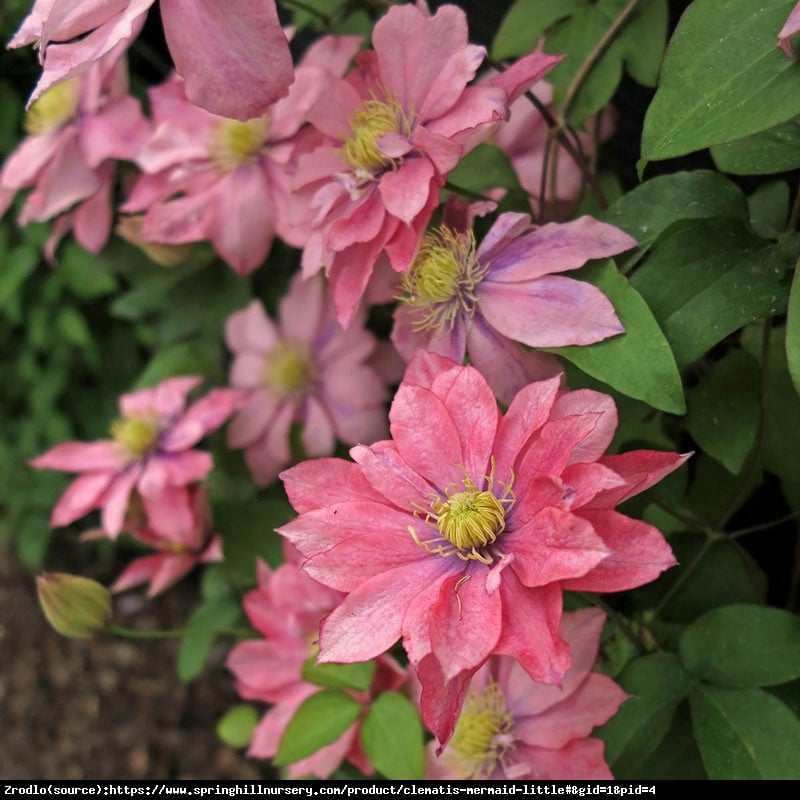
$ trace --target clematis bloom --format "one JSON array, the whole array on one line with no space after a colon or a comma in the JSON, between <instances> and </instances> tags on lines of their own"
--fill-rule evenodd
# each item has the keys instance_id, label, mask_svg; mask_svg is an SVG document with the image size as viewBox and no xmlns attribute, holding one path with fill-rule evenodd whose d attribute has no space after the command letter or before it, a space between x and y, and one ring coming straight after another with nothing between
<instances>
[{"instance_id":1,"label":"clematis bloom","mask_svg":"<svg viewBox=\"0 0 800 800\"><path fill-rule=\"evenodd\" d=\"M794 53L791 42L791 37L800 32L800 2L792 10L778 35L778 46L789 58L794 59Z\"/></svg>"},{"instance_id":2,"label":"clematis bloom","mask_svg":"<svg viewBox=\"0 0 800 800\"><path fill-rule=\"evenodd\" d=\"M612 398L590 390L562 392L558 378L531 384L518 393L502 417L492 391L478 371L425 352L411 360L390 412L392 440L350 449L354 463L333 458L304 462L282 473L289 500L300 515L278 530L307 558L302 567L315 579L348 595L321 626L320 661L366 661L387 650L400 637L422 684L421 703L425 724L443 743L450 737L470 678L492 654L514 657L535 681L559 684L570 665L569 648L559 635L563 589L600 592L627 590L651 581L676 561L658 529L615 512L614 507L678 467L686 456L639 450L618 456L603 456L614 434L618 417Z\"/></svg>"},{"instance_id":3,"label":"clematis bloom","mask_svg":"<svg viewBox=\"0 0 800 800\"><path fill-rule=\"evenodd\" d=\"M278 321L273 323L257 300L229 317L226 326L226 340L235 357L231 370L231 385L251 393L246 403L228 429L228 444L234 448L245 448L245 459L256 483L262 486L268 485L291 460L289 440L292 425L297 422L302 428L301 439L306 452L313 457L333 453L336 438L348 443L370 443L385 436L387 431L385 401L388 395L384 381L367 361L376 353L377 341L363 326L364 312L345 332L336 321L324 277L318 275L306 281L296 275L280 305Z\"/></svg>"},{"instance_id":4,"label":"clematis bloom","mask_svg":"<svg viewBox=\"0 0 800 800\"><path fill-rule=\"evenodd\" d=\"M316 654L319 623L323 616L337 606L344 595L312 581L298 566L299 558L289 546L285 550L287 561L274 571L262 562L257 565L258 587L245 597L244 605L248 618L264 639L241 642L230 653L226 666L236 675L238 692L245 699L273 703L274 707L266 713L254 732L248 752L249 757L270 758L274 756L286 727L302 703L322 688L302 679L303 665ZM310 775L327 779L344 758L368 776L374 771L359 743L360 720L347 729L337 741L322 748L312 755L287 767L289 779ZM405 673L390 657L384 656L377 661L375 677L368 692L351 692L366 708L372 698L382 691L395 690L405 681Z\"/></svg>"},{"instance_id":5,"label":"clematis bloom","mask_svg":"<svg viewBox=\"0 0 800 800\"><path fill-rule=\"evenodd\" d=\"M309 120L328 141L300 159L293 183L296 194L295 215L314 230L303 252L303 270L306 277L324 268L330 279L338 318L346 327L377 266L387 261L400 273L409 267L448 174L466 152L491 133L493 124L506 117L512 78L517 85L535 81L560 60L539 52L521 62L522 66L497 84L469 85L485 55L485 48L469 44L465 12L454 6L444 4L432 17L419 7L410 5L392 7L373 29L373 49L359 54L355 69L323 95L311 110Z\"/></svg>"},{"instance_id":6,"label":"clematis bloom","mask_svg":"<svg viewBox=\"0 0 800 800\"><path fill-rule=\"evenodd\" d=\"M407 362L419 349L434 352L460 363L466 354L487 379L500 400L507 405L526 383L558 374L560 367L553 356L531 352L523 348L589 344L625 332L611 304L602 292L591 284L556 274L578 268L591 259L609 257L635 246L637 241L618 228L586 216L567 223L532 227L529 215L511 212L500 215L477 248L473 233L462 221L444 225L427 233L412 266L403 277L391 340Z\"/></svg>"},{"instance_id":7,"label":"clematis bloom","mask_svg":"<svg viewBox=\"0 0 800 800\"><path fill-rule=\"evenodd\" d=\"M163 592L183 577L198 564L222 560L222 539L213 533L211 516L205 486L200 484L192 486L170 486L158 495L141 497L143 515L137 519L128 519L126 527L133 537L156 550L156 554L138 558L129 564L111 587L113 592L120 592L143 583L149 583L148 596L153 597Z\"/></svg>"},{"instance_id":8,"label":"clematis bloom","mask_svg":"<svg viewBox=\"0 0 800 800\"><path fill-rule=\"evenodd\" d=\"M169 487L180 487L204 479L214 465L210 453L192 449L195 444L222 425L246 397L235 390L215 389L186 408L187 395L203 381L200 377L188 376L167 379L154 388L147 388L119 397L121 416L111 426L112 439L89 443L67 442L59 444L29 462L34 468L80 473L61 496L51 514L50 524L55 527L67 525L95 509L102 509L102 528L110 538L116 538L123 526L131 494L135 488L141 496L156 496Z\"/></svg>"},{"instance_id":9,"label":"clematis bloom","mask_svg":"<svg viewBox=\"0 0 800 800\"><path fill-rule=\"evenodd\" d=\"M603 756L604 742L590 736L593 727L606 723L628 697L615 682L606 676L592 671L597 656L605 615L597 609L583 609L563 616L560 633L570 647L573 662L559 687L533 682L517 661L503 656L493 656L473 677L452 738L438 757L433 741L428 747L426 777L442 780L475 779L495 779L562 780L566 779L603 780L614 779Z\"/></svg>"},{"instance_id":10,"label":"clematis bloom","mask_svg":"<svg viewBox=\"0 0 800 800\"><path fill-rule=\"evenodd\" d=\"M25 125L29 135L7 159L0 172L0 216L7 210L17 191L32 188L19 215L19 224L55 219L53 230L45 246L45 253L52 261L59 239L72 228L78 242L90 252L98 253L109 238L112 222L112 197L115 159L133 160L149 133L149 125L142 113L139 101L129 95L126 63L112 54L78 77L51 88L32 105L26 114Z\"/></svg>"},{"instance_id":11,"label":"clematis bloom","mask_svg":"<svg viewBox=\"0 0 800 800\"><path fill-rule=\"evenodd\" d=\"M161 0L159 8L169 49L178 71L186 80L188 96L194 103L220 115L247 120L263 114L271 104L286 94L293 78L292 60L287 41L280 24L274 0ZM33 44L37 45L44 72L31 97L32 102L55 84L79 75L105 56L122 53L139 34L153 0L35 0L32 10L8 45L13 48Z\"/></svg>"}]
</instances>

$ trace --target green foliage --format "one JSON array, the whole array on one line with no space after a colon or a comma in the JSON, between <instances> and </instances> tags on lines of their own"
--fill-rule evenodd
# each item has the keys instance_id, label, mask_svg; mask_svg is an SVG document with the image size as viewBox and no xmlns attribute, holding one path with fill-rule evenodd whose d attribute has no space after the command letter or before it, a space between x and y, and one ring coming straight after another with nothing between
<instances>
[{"instance_id":1,"label":"green foliage","mask_svg":"<svg viewBox=\"0 0 800 800\"><path fill-rule=\"evenodd\" d=\"M258 722L258 713L252 706L245 704L238 704L229 710L217 723L216 732L220 739L231 747L240 748L247 746L251 741L253 733Z\"/></svg>"},{"instance_id":2,"label":"green foliage","mask_svg":"<svg viewBox=\"0 0 800 800\"><path fill-rule=\"evenodd\" d=\"M361 728L361 742L365 752L375 768L389 779L398 780L421 780L424 776L425 751L422 726L416 709L408 698L396 692L383 692L372 704Z\"/></svg>"},{"instance_id":3,"label":"green foliage","mask_svg":"<svg viewBox=\"0 0 800 800\"><path fill-rule=\"evenodd\" d=\"M359 691L367 691L371 685L375 672L375 661L348 664L328 663L316 664L316 656L312 656L303 666L302 671L303 679L316 685L334 688L351 689Z\"/></svg>"},{"instance_id":4,"label":"green foliage","mask_svg":"<svg viewBox=\"0 0 800 800\"><path fill-rule=\"evenodd\" d=\"M723 172L738 175L747 175L770 174L791 170L800 167L800 120L794 119L767 130L739 140L712 147L711 152L717 167Z\"/></svg>"},{"instance_id":5,"label":"green foliage","mask_svg":"<svg viewBox=\"0 0 800 800\"><path fill-rule=\"evenodd\" d=\"M746 137L792 119L800 113L800 95L796 92L797 74L795 66L776 46L776 36L793 6L792 0L768 0L755 4L748 0L694 0L684 13L667 49L656 95L647 112L642 138L642 158L646 160L665 159Z\"/></svg>"},{"instance_id":6,"label":"green foliage","mask_svg":"<svg viewBox=\"0 0 800 800\"><path fill-rule=\"evenodd\" d=\"M800 394L800 276L800 270L795 269L789 301L787 314L786 335L785 341L786 345L787 366L795 388Z\"/></svg>"},{"instance_id":7,"label":"green foliage","mask_svg":"<svg viewBox=\"0 0 800 800\"><path fill-rule=\"evenodd\" d=\"M492 48L492 56L496 59L504 59L523 55L534 50L542 33L554 23L579 11L584 7L583 0L515 0L502 22L495 36Z\"/></svg>"}]
</instances>

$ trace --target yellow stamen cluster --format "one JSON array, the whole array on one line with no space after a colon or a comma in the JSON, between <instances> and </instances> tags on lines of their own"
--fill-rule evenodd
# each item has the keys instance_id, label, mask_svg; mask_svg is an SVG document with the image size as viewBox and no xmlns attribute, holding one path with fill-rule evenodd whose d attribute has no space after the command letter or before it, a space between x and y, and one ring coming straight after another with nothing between
<instances>
[{"instance_id":1,"label":"yellow stamen cluster","mask_svg":"<svg viewBox=\"0 0 800 800\"><path fill-rule=\"evenodd\" d=\"M256 163L266 143L270 127L270 116L265 116L243 121L228 119L221 121L213 132L209 148L209 153L218 171L222 173L228 172L240 167Z\"/></svg>"},{"instance_id":2,"label":"yellow stamen cluster","mask_svg":"<svg viewBox=\"0 0 800 800\"><path fill-rule=\"evenodd\" d=\"M475 240L473 232L459 233L444 225L426 233L417 255L408 272L403 275L399 300L417 310L414 330L447 328L451 331L459 312L473 313L477 300L475 289L487 272L489 265L480 265L475 258Z\"/></svg>"},{"instance_id":3,"label":"yellow stamen cluster","mask_svg":"<svg viewBox=\"0 0 800 800\"><path fill-rule=\"evenodd\" d=\"M56 130L77 116L79 97L79 80L71 79L57 84L46 91L32 104L25 117L24 126L27 133L34 136L42 135Z\"/></svg>"},{"instance_id":4,"label":"yellow stamen cluster","mask_svg":"<svg viewBox=\"0 0 800 800\"><path fill-rule=\"evenodd\" d=\"M480 489L466 474L459 487L455 482L445 488L445 498L433 494L429 510L418 507L414 507L414 515L438 531L439 537L422 541L412 526L408 529L415 542L431 553L445 557L454 555L464 561L476 560L488 565L494 563L494 558L502 555L492 547L505 529L506 515L516 501L511 487L513 483L513 472L509 484L501 484L504 493L498 498L494 492L494 459L490 473L484 476L488 489Z\"/></svg>"},{"instance_id":5,"label":"yellow stamen cluster","mask_svg":"<svg viewBox=\"0 0 800 800\"><path fill-rule=\"evenodd\" d=\"M508 711L505 698L498 684L491 681L482 694L472 689L468 694L454 732L443 758L448 767L465 779L484 779L490 776L509 749L513 748L513 719Z\"/></svg>"},{"instance_id":6,"label":"yellow stamen cluster","mask_svg":"<svg viewBox=\"0 0 800 800\"><path fill-rule=\"evenodd\" d=\"M376 173L386 169L396 169L399 160L384 155L379 149L378 143L381 137L388 133L393 132L408 136L411 132L411 120L395 98L390 95L383 100L372 97L364 101L359 109L355 111L349 121L350 132L344 140L342 151L343 158L352 168L359 179L372 179Z\"/></svg>"},{"instance_id":7,"label":"yellow stamen cluster","mask_svg":"<svg viewBox=\"0 0 800 800\"><path fill-rule=\"evenodd\" d=\"M159 429L157 421L150 417L128 417L116 419L111 425L110 432L112 437L121 447L127 456L134 460L142 458L152 452L156 445Z\"/></svg>"},{"instance_id":8,"label":"yellow stamen cluster","mask_svg":"<svg viewBox=\"0 0 800 800\"><path fill-rule=\"evenodd\" d=\"M276 390L283 394L296 394L305 392L312 385L315 378L314 366L305 350L299 346L286 342L282 342L267 355L265 365L264 382L268 387Z\"/></svg>"}]
</instances>

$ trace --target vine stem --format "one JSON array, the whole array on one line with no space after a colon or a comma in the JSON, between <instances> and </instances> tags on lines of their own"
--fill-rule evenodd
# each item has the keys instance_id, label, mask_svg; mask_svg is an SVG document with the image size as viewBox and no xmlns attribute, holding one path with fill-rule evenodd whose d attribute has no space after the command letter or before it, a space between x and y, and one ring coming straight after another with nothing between
<instances>
[{"instance_id":1,"label":"vine stem","mask_svg":"<svg viewBox=\"0 0 800 800\"><path fill-rule=\"evenodd\" d=\"M787 514L772 521L752 526L734 531L728 534L729 538L734 539L747 535L771 528L800 517L800 511L796 511Z\"/></svg>"},{"instance_id":2,"label":"vine stem","mask_svg":"<svg viewBox=\"0 0 800 800\"><path fill-rule=\"evenodd\" d=\"M630 0L584 60L567 89L566 93L559 112L559 121L563 127L571 105L582 84L594 67L597 61L635 10L641 0Z\"/></svg>"},{"instance_id":3,"label":"vine stem","mask_svg":"<svg viewBox=\"0 0 800 800\"><path fill-rule=\"evenodd\" d=\"M185 629L160 630L154 631L135 630L114 625L109 625L106 630L110 633L124 638L137 639L163 639L178 638L184 634Z\"/></svg>"},{"instance_id":4,"label":"vine stem","mask_svg":"<svg viewBox=\"0 0 800 800\"><path fill-rule=\"evenodd\" d=\"M682 573L677 578L675 582L664 595L653 610L653 617L657 618L669 602L693 573L708 551L718 538L709 536L700 548L695 556Z\"/></svg>"},{"instance_id":5,"label":"vine stem","mask_svg":"<svg viewBox=\"0 0 800 800\"><path fill-rule=\"evenodd\" d=\"M578 592L576 594L585 600L606 613L606 615L616 623L625 636L641 652L645 649L642 642L625 617L600 598L590 593Z\"/></svg>"}]
</instances>

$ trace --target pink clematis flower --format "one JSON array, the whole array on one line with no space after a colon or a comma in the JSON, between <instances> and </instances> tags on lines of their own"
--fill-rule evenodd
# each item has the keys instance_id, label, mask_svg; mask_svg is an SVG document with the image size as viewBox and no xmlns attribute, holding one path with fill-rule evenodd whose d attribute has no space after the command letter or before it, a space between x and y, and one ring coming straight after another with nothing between
<instances>
[{"instance_id":1,"label":"pink clematis flower","mask_svg":"<svg viewBox=\"0 0 800 800\"><path fill-rule=\"evenodd\" d=\"M473 677L452 738L437 758L435 742L429 744L426 777L441 780L474 779L496 779L561 780L565 779L608 780L613 778L603 756L604 742L590 736L593 728L608 721L628 697L608 676L591 671L597 656L605 615L596 609L583 609L563 616L560 633L572 652L572 664L559 687L533 682L517 661L503 656L492 657Z\"/></svg>"},{"instance_id":2,"label":"pink clematis flower","mask_svg":"<svg viewBox=\"0 0 800 800\"><path fill-rule=\"evenodd\" d=\"M298 134L311 105L346 68L359 47L360 37L323 37L309 49L297 69L296 78L288 96L272 105L266 115L243 121L216 116L190 103L184 92L184 81L176 75L149 92L156 126L152 136L138 154L137 163L146 174L137 181L122 211L146 212L141 225L141 235L149 242L174 245L209 239L220 256L238 273L244 276L259 267L267 257L276 233L295 247L303 246L307 234L290 226L286 212L290 194L289 183L296 148L304 137Z\"/></svg>"},{"instance_id":3,"label":"pink clematis flower","mask_svg":"<svg viewBox=\"0 0 800 800\"><path fill-rule=\"evenodd\" d=\"M55 527L66 525L95 509L102 509L102 527L109 537L116 538L122 529L131 493L135 489L143 496L157 496L169 488L186 486L207 476L213 465L211 454L191 448L204 437L222 425L244 400L243 393L228 389L215 389L186 408L186 396L202 382L202 378L191 376L166 379L154 388L147 388L119 397L121 417L111 424L112 439L89 443L67 442L57 445L29 462L36 469L53 469L80 474L62 495L52 511L50 524Z\"/></svg>"},{"instance_id":4,"label":"pink clematis flower","mask_svg":"<svg viewBox=\"0 0 800 800\"><path fill-rule=\"evenodd\" d=\"M178 71L186 80L187 94L194 103L224 116L245 119L262 115L273 102L285 95L293 79L292 61L287 42L279 21L274 0L161 0L159 8L169 49ZM147 12L155 0L35 0L33 7L10 42L10 48L37 44L43 66L43 74L31 97L32 101L56 84L79 75L108 54L123 52L141 31Z\"/></svg>"},{"instance_id":5,"label":"pink clematis flower","mask_svg":"<svg viewBox=\"0 0 800 800\"><path fill-rule=\"evenodd\" d=\"M376 351L377 341L363 326L364 312L345 332L337 323L324 279L320 274L306 281L296 275L280 305L278 323L269 320L258 300L228 318L225 338L235 357L231 370L231 385L251 392L249 401L232 421L228 431L228 444L234 448L245 448L245 459L256 483L261 486L268 485L291 460L289 437L292 423L302 425L301 439L306 452L313 457L333 453L336 438L351 444L372 442L385 436L387 431L385 404L387 393L384 381L367 361Z\"/></svg>"},{"instance_id":6,"label":"pink clematis flower","mask_svg":"<svg viewBox=\"0 0 800 800\"><path fill-rule=\"evenodd\" d=\"M792 10L778 35L778 46L789 58L794 59L794 53L791 42L791 38L795 35L800 32L800 2Z\"/></svg>"},{"instance_id":7,"label":"pink clematis flower","mask_svg":"<svg viewBox=\"0 0 800 800\"><path fill-rule=\"evenodd\" d=\"M222 543L220 537L212 532L212 520L204 485L170 486L158 495L141 497L143 516L138 519L129 519L126 526L133 537L160 552L153 555L137 558L123 571L111 588L113 592L120 592L143 583L149 583L148 596L153 597L165 591L199 564L220 561L222 557Z\"/></svg>"},{"instance_id":8,"label":"pink clematis flower","mask_svg":"<svg viewBox=\"0 0 800 800\"><path fill-rule=\"evenodd\" d=\"M542 174L545 167L545 154L550 135L546 121L527 97L520 97L511 104L509 120L499 125L492 141L507 154L518 176L521 186L529 195L531 208L535 217L558 220L567 218L580 200L584 187L584 179L580 168L557 143L551 147L548 168L548 177L545 187L545 208L541 207ZM586 130L577 134L583 152L589 160L594 157L597 144L609 138L614 130L613 112L610 108L585 121ZM552 107L553 86L542 80L531 90L544 105Z\"/></svg>"},{"instance_id":9,"label":"pink clematis flower","mask_svg":"<svg viewBox=\"0 0 800 800\"><path fill-rule=\"evenodd\" d=\"M45 247L48 258L53 259L58 240L72 228L79 243L93 253L99 252L108 240L112 223L111 197L114 181L114 159L133 160L149 132L149 125L142 114L139 102L128 94L128 81L126 63L112 54L79 77L52 87L30 107L24 124L29 135L9 157L0 171L0 216L7 210L17 191L33 187L19 215L19 224L56 219L53 231Z\"/></svg>"},{"instance_id":10,"label":"pink clematis flower","mask_svg":"<svg viewBox=\"0 0 800 800\"><path fill-rule=\"evenodd\" d=\"M618 417L612 398L590 390L562 392L558 378L531 384L519 392L501 417L493 393L479 371L425 352L412 359L389 412L393 440L350 449L356 464L334 458L304 462L281 474L289 497L299 516L278 530L307 558L302 567L319 582L349 594L321 626L320 661L367 661L391 647L400 636L422 685L421 703L425 724L443 743L450 737L471 676L493 654L515 657L535 681L559 684L570 665L569 649L559 635L563 590L605 592L629 589L651 581L675 562L668 545L655 527L615 512L614 507L678 467L687 457L667 452L636 451L617 456L603 456L614 434Z\"/></svg>"},{"instance_id":11,"label":"pink clematis flower","mask_svg":"<svg viewBox=\"0 0 800 800\"><path fill-rule=\"evenodd\" d=\"M516 87L535 81L556 64L560 58L537 53L521 61L522 67L496 84L468 86L484 58L485 48L469 44L465 12L452 5L441 6L433 17L414 5L392 7L373 29L373 49L359 54L355 69L323 95L310 112L310 121L328 140L323 146L300 158L294 182L299 215L314 229L303 254L303 272L308 277L324 267L331 281L338 319L347 326L377 265L387 261L400 273L409 267L447 176L466 152L491 133L493 124L506 117L508 100Z\"/></svg>"},{"instance_id":12,"label":"pink clematis flower","mask_svg":"<svg viewBox=\"0 0 800 800\"><path fill-rule=\"evenodd\" d=\"M461 363L466 354L486 378L501 401L507 405L521 388L531 381L556 375L561 370L554 356L527 351L523 346L546 347L587 344L624 332L612 305L601 291L588 283L554 274L576 269L591 259L611 257L636 245L636 240L616 227L585 216L571 222L533 227L527 214L502 213L477 249L474 236L464 223L445 220L443 226L428 232L410 269L402 278L399 306L396 310L392 341L407 362L419 349L434 352Z\"/></svg>"},{"instance_id":13,"label":"pink clematis flower","mask_svg":"<svg viewBox=\"0 0 800 800\"><path fill-rule=\"evenodd\" d=\"M229 654L227 666L236 675L238 692L244 699L264 701L275 705L264 716L255 731L248 752L249 757L270 758L276 754L284 730L302 703L322 688L304 680L301 675L304 664L316 655L319 621L337 605L344 596L317 583L299 569L299 557L286 547L287 562L274 571L260 561L257 568L258 588L245 596L244 607L251 622L265 639L241 642ZM312 775L327 779L344 758L368 776L374 771L360 745L360 720L345 731L337 741L322 748L312 755L288 767L288 778ZM405 673L389 656L383 656L377 661L375 676L368 692L352 692L353 697L367 707L371 699L381 692L397 689L405 680Z\"/></svg>"}]
</instances>

